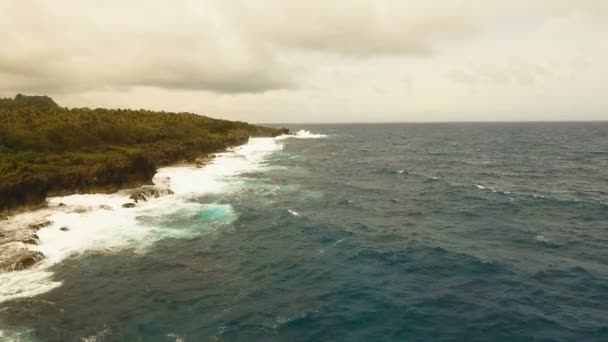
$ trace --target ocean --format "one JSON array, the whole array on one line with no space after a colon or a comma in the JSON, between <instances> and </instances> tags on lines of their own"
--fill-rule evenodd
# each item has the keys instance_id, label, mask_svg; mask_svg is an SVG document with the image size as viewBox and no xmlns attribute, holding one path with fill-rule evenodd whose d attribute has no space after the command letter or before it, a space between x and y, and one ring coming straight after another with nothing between
<instances>
[{"instance_id":1,"label":"ocean","mask_svg":"<svg viewBox=\"0 0 608 342\"><path fill-rule=\"evenodd\" d=\"M52 225L39 231L40 249L47 257L38 268L0 275L0 341L539 341L608 341L608 123L502 123L327 125L288 125L295 137L254 138L246 145L220 155L206 168L178 166L160 169L154 181L170 185L176 194L145 202L131 209L121 207L126 195L77 195L50 199ZM77 210L52 210L59 202ZM101 204L112 206L113 210L98 208Z\"/></svg>"}]
</instances>

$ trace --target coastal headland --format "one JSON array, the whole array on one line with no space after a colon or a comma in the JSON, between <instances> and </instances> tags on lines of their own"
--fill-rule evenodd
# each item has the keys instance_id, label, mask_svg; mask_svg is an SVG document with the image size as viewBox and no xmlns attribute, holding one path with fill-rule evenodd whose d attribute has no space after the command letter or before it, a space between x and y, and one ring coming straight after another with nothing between
<instances>
[{"instance_id":1,"label":"coastal headland","mask_svg":"<svg viewBox=\"0 0 608 342\"><path fill-rule=\"evenodd\" d=\"M287 133L288 129L279 129L248 124L244 122L221 120L191 113L156 112L147 110L70 108L61 107L47 96L33 96L19 95L11 99L0 99L0 273L26 269L44 259L44 255L33 247L39 243L37 231L53 223L36 215L25 215L22 220L15 221L8 218L17 213L45 207L47 197L89 193L111 193L127 188L130 202L123 204L124 209L149 199L172 194L172 189L152 184L152 179L160 167L181 163L186 163L201 167L212 159L216 153L247 142L250 137L272 137ZM100 206L108 211L114 209L107 206ZM66 207L65 210L80 210Z\"/></svg>"},{"instance_id":2,"label":"coastal headland","mask_svg":"<svg viewBox=\"0 0 608 342\"><path fill-rule=\"evenodd\" d=\"M221 120L191 113L158 112L146 110L115 109L65 108L60 106L47 96L27 96L19 94L13 99L0 99L0 212L18 209L37 207L44 204L46 197L76 193L102 192L107 193L151 183L157 168L181 162L204 163L212 154L246 142L251 137L277 136L289 132L285 130L253 125L244 122Z\"/></svg>"}]
</instances>

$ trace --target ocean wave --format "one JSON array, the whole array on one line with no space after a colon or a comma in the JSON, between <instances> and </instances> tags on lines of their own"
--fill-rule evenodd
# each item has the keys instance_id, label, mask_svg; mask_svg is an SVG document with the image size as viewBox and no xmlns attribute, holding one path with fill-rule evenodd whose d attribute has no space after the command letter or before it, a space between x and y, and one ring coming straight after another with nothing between
<instances>
[{"instance_id":1,"label":"ocean wave","mask_svg":"<svg viewBox=\"0 0 608 342\"><path fill-rule=\"evenodd\" d=\"M340 239L336 241L335 241L332 246L335 247L344 242L344 239Z\"/></svg>"},{"instance_id":2,"label":"ocean wave","mask_svg":"<svg viewBox=\"0 0 608 342\"><path fill-rule=\"evenodd\" d=\"M81 337L81 341L86 342L93 342L102 341L107 336L111 336L112 332L110 328L106 326L104 326L104 328L100 331L93 335Z\"/></svg>"},{"instance_id":3,"label":"ocean wave","mask_svg":"<svg viewBox=\"0 0 608 342\"><path fill-rule=\"evenodd\" d=\"M482 191L495 193L503 195L508 196L510 200L515 200L515 197L534 199L536 200L543 201L561 203L570 203L583 204L604 206L607 204L599 200L595 200L575 198L569 198L556 196L552 196L548 194L544 194L534 193L530 191L507 191L477 184L473 183L472 186ZM454 186L463 186L462 184Z\"/></svg>"},{"instance_id":4,"label":"ocean wave","mask_svg":"<svg viewBox=\"0 0 608 342\"><path fill-rule=\"evenodd\" d=\"M313 139L326 138L329 136L325 134L320 134L312 133L311 131L307 130L301 130L293 134L289 134L283 135L278 138L283 139L290 138L307 139Z\"/></svg>"},{"instance_id":5,"label":"ocean wave","mask_svg":"<svg viewBox=\"0 0 608 342\"><path fill-rule=\"evenodd\" d=\"M264 327L274 330L278 329L283 326L290 323L308 318L309 312L304 311L302 312L297 312L286 315L280 315L264 324Z\"/></svg>"},{"instance_id":6,"label":"ocean wave","mask_svg":"<svg viewBox=\"0 0 608 342\"><path fill-rule=\"evenodd\" d=\"M30 220L35 216L53 222L38 231L39 243L27 247L44 253L45 258L33 268L0 274L0 302L19 298L36 296L60 286L61 282L54 280L50 267L68 258L90 251L110 253L126 249L144 252L155 242L168 237L185 238L211 230L234 221L238 217L230 205L217 203L203 204L194 202L190 199L203 194L219 193L240 189L239 181L235 176L264 168L266 159L273 153L283 148L283 144L277 138L251 138L248 143L220 154L209 164L202 168L183 166L161 168L153 179L155 183L170 187L175 194L139 203L133 208L123 208L123 204L130 202L128 193L71 195L49 199L49 209L14 216L11 221L18 224L20 220ZM167 216L189 223L178 227L163 220Z\"/></svg>"},{"instance_id":7,"label":"ocean wave","mask_svg":"<svg viewBox=\"0 0 608 342\"><path fill-rule=\"evenodd\" d=\"M29 328L23 328L18 330L14 329L9 330L7 329L0 329L0 341L34 341L35 331Z\"/></svg>"},{"instance_id":8,"label":"ocean wave","mask_svg":"<svg viewBox=\"0 0 608 342\"><path fill-rule=\"evenodd\" d=\"M397 169L385 168L381 168L373 171L375 173L386 174L390 174L394 175L396 174L405 175L409 175L411 174L410 171L403 169Z\"/></svg>"},{"instance_id":9,"label":"ocean wave","mask_svg":"<svg viewBox=\"0 0 608 342\"><path fill-rule=\"evenodd\" d=\"M510 195L513 193L509 191L504 191L487 186L485 186L478 184L473 184L473 186L480 190L488 191L494 193L499 193L505 195Z\"/></svg>"}]
</instances>

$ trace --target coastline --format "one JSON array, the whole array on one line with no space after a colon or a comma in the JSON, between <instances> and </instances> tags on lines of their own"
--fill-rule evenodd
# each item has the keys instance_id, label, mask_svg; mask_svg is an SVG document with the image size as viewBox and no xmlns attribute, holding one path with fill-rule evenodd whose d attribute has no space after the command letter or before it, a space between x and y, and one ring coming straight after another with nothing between
<instances>
[{"instance_id":1,"label":"coastline","mask_svg":"<svg viewBox=\"0 0 608 342\"><path fill-rule=\"evenodd\" d=\"M172 212L176 207L191 211L194 215L201 210L201 205L191 202L190 198L195 194L218 193L235 189L222 184L235 175L262 167L264 158L283 147L279 137L253 137L244 144L217 153L217 158L207 158L204 166L201 162L172 164L159 168L148 184L134 188L124 188L112 193L69 194L65 196L46 198L46 206L27 211L22 208L7 220L3 220L0 231L0 302L17 298L30 297L46 292L62 284L52 279L51 266L65 259L88 250L106 252L123 248L143 248L157 239L153 237L158 228L140 224L138 220L141 216ZM183 232L163 232L181 237ZM231 208L220 208L231 216Z\"/></svg>"},{"instance_id":2,"label":"coastline","mask_svg":"<svg viewBox=\"0 0 608 342\"><path fill-rule=\"evenodd\" d=\"M27 203L17 206L0 210L0 222L16 215L41 209L48 208L47 198L68 196L78 194L111 194L125 190L135 189L147 186L154 186L153 179L159 168L180 166L185 167L203 167L213 160L216 154L228 151L232 147L228 147L221 150L198 155L196 158L188 160L183 159L173 162L156 166L155 167L154 173L143 178L131 177L129 181L116 184L109 183L107 184L92 184L79 188L69 188L49 190L42 201L31 203ZM135 172L132 176L138 176Z\"/></svg>"},{"instance_id":3,"label":"coastline","mask_svg":"<svg viewBox=\"0 0 608 342\"><path fill-rule=\"evenodd\" d=\"M266 136L270 137L285 134L289 130L252 125L244 122L216 119L191 113L159 112L143 110L73 108L61 107L47 96L28 96L19 94L13 98L0 98L0 200L0 217L8 210L37 207L49 196L74 193L111 192L120 189L149 183L158 168L184 161L192 162L228 148L246 143L250 137Z\"/></svg>"},{"instance_id":4,"label":"coastline","mask_svg":"<svg viewBox=\"0 0 608 342\"><path fill-rule=\"evenodd\" d=\"M99 186L88 188L86 192L67 190L49 192L42 203L17 207L2 212L2 227L0 231L0 273L25 270L34 266L45 258L44 254L31 248L39 244L38 231L53 224L48 218L54 211L60 210L67 213L76 212L83 212L92 209L74 208L69 208L62 202L50 204L49 200L76 195L124 195L125 199L124 205L134 205L141 201L146 202L149 197L156 198L172 193L170 189L153 183L154 175L147 180L135 181L120 186L116 185ZM204 167L205 164L180 162L175 164L163 166L164 167ZM109 206L100 204L100 208L108 210L114 210ZM21 215L26 217L20 219Z\"/></svg>"},{"instance_id":5,"label":"coastline","mask_svg":"<svg viewBox=\"0 0 608 342\"><path fill-rule=\"evenodd\" d=\"M84 165L77 170L56 170L51 177L29 177L20 182L10 182L0 183L0 218L37 208L44 207L46 198L74 194L81 194L100 193L109 194L123 189L140 187L146 185L152 185L152 179L159 168L175 165L196 165L200 167L208 162L211 156L244 144L250 139L250 135L244 135L238 139L228 141L219 146L212 147L206 146L177 146L177 153L173 149L165 150L158 150L148 154L126 155L121 159L109 160L102 160L96 163ZM276 136L289 132L285 130L275 130L271 136Z\"/></svg>"},{"instance_id":6,"label":"coastline","mask_svg":"<svg viewBox=\"0 0 608 342\"><path fill-rule=\"evenodd\" d=\"M161 169L170 168L203 169L214 160L216 155L224 154L247 144L250 138L241 145L227 147L221 150L203 154L199 153L194 159L181 159L169 164L164 164L154 168L154 173L148 174L146 178L134 179L128 182L87 187L85 191L81 189L66 189L49 191L42 202L28 204L5 210L0 212L1 221L0 238L0 274L9 272L26 270L35 266L44 259L45 255L36 249L40 241L38 231L55 223L47 218L56 212L73 213L82 213L95 209L115 210L115 208L101 203L95 208L82 208L69 206L57 199L77 195L97 195L120 196L125 197L121 208L134 208L137 204L148 201L148 199L157 198L173 194L171 187L162 180L156 179Z\"/></svg>"},{"instance_id":7,"label":"coastline","mask_svg":"<svg viewBox=\"0 0 608 342\"><path fill-rule=\"evenodd\" d=\"M34 297L62 285L62 281L54 279L53 266L67 259L86 253L114 253L126 249L138 253L144 253L157 242L166 238L189 239L211 232L233 222L239 215L228 203L200 201L207 195L213 196L243 190L243 184L239 175L250 172L256 172L271 166L267 164L268 157L284 147L283 140L288 138L309 139L324 138L328 136L301 131L271 137L252 137L245 144L227 149L206 160L207 164L195 163L179 163L159 168L152 178L153 186L147 185L138 188L124 189L108 194L73 194L61 197L48 197L47 206L30 211L23 211L0 223L0 303L19 298ZM187 219L178 227L164 225L166 218L177 216Z\"/></svg>"}]
</instances>

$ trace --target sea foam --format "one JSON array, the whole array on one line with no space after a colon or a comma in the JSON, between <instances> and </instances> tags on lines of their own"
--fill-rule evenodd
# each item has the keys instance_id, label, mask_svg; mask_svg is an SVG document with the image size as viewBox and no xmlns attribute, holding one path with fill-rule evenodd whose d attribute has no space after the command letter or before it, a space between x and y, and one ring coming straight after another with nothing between
<instances>
[{"instance_id":1,"label":"sea foam","mask_svg":"<svg viewBox=\"0 0 608 342\"><path fill-rule=\"evenodd\" d=\"M237 215L229 204L204 204L191 201L192 197L202 194L219 193L238 189L239 182L235 177L242 173L254 171L264 167L266 159L274 152L283 149L281 138L251 138L248 143L218 154L214 160L204 167L184 166L167 167L159 169L153 180L157 184L169 186L175 194L140 203L134 208L123 208L122 204L130 202L128 193L123 191L112 194L88 194L49 198L49 208L37 212L24 214L30 219L33 214L54 222L50 225L38 231L39 244L30 247L43 253L45 257L35 268L0 274L0 302L18 298L35 296L50 291L62 284L53 278L52 266L68 258L90 251L109 253L127 249L143 252L155 242L167 237L188 237L229 223L236 219ZM189 222L178 227L166 225L166 217L183 217L183 222ZM23 220L20 214L10 220Z\"/></svg>"},{"instance_id":2,"label":"sea foam","mask_svg":"<svg viewBox=\"0 0 608 342\"><path fill-rule=\"evenodd\" d=\"M329 136L325 134L315 134L308 130L300 130L294 134L283 135L278 138L288 138L309 139L313 139L326 138Z\"/></svg>"}]
</instances>

